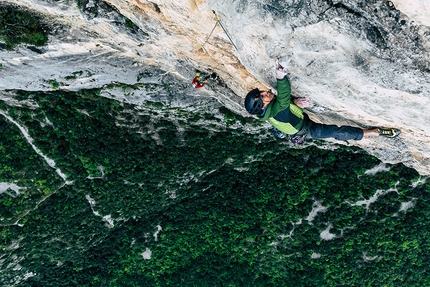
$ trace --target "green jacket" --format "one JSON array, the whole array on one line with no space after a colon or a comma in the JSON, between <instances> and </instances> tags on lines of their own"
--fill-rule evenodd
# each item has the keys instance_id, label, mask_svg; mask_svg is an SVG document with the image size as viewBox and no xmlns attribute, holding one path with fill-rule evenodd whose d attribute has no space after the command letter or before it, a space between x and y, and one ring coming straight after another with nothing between
<instances>
[{"instance_id":1,"label":"green jacket","mask_svg":"<svg viewBox=\"0 0 430 287\"><path fill-rule=\"evenodd\" d=\"M302 127L304 123L304 116L303 109L291 102L291 89L289 81L287 77L285 77L281 80L277 79L277 88L278 94L269 104L266 108L264 115L258 118L263 121L267 120L277 129L282 132L286 134L294 134L298 132Z\"/></svg>"}]
</instances>

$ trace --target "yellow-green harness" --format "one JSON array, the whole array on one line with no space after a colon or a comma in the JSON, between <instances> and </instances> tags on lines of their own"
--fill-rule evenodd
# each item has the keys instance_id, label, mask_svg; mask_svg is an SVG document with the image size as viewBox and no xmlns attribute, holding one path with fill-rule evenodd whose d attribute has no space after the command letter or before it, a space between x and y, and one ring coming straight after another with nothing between
<instances>
[{"instance_id":1,"label":"yellow-green harness","mask_svg":"<svg viewBox=\"0 0 430 287\"><path fill-rule=\"evenodd\" d=\"M303 126L304 122L305 121L300 121L300 122L297 126L293 126L289 123L277 121L274 117L269 117L269 121L275 128L284 133L290 135L295 134L301 130ZM290 106L290 111L296 116L302 119L304 119L303 110L295 104L291 103Z\"/></svg>"}]
</instances>

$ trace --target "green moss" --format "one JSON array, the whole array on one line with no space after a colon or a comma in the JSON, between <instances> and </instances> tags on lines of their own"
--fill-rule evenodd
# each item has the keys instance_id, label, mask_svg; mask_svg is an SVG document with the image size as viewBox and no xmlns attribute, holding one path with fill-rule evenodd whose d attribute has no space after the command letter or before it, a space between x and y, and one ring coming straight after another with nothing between
<instances>
[{"instance_id":1,"label":"green moss","mask_svg":"<svg viewBox=\"0 0 430 287\"><path fill-rule=\"evenodd\" d=\"M71 76L66 76L65 79L68 80L73 80L78 78L76 77L82 76L83 72L84 71L76 71L78 72L73 72Z\"/></svg>"},{"instance_id":2,"label":"green moss","mask_svg":"<svg viewBox=\"0 0 430 287\"><path fill-rule=\"evenodd\" d=\"M152 102L149 101L145 102L145 105L148 106L153 107L157 109L160 109L164 107L164 105L162 103L158 102Z\"/></svg>"},{"instance_id":3,"label":"green moss","mask_svg":"<svg viewBox=\"0 0 430 287\"><path fill-rule=\"evenodd\" d=\"M138 30L139 29L137 25L129 19L127 17L125 20L125 26L130 29L134 31L134 30Z\"/></svg>"},{"instance_id":4,"label":"green moss","mask_svg":"<svg viewBox=\"0 0 430 287\"><path fill-rule=\"evenodd\" d=\"M54 79L50 79L52 80L48 80L48 82L52 87L53 90L55 90L59 88L60 84L61 83L59 83Z\"/></svg>"}]
</instances>

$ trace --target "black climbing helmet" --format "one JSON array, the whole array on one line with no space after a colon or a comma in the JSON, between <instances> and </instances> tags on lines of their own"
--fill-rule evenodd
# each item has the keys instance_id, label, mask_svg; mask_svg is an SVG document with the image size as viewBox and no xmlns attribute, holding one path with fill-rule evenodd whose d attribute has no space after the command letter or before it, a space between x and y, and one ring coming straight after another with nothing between
<instances>
[{"instance_id":1,"label":"black climbing helmet","mask_svg":"<svg viewBox=\"0 0 430 287\"><path fill-rule=\"evenodd\" d=\"M262 109L264 104L262 99L260 95L260 92L258 88L255 88L248 93L245 99L245 107L247 111L251 114L258 114L258 115L263 113Z\"/></svg>"}]
</instances>

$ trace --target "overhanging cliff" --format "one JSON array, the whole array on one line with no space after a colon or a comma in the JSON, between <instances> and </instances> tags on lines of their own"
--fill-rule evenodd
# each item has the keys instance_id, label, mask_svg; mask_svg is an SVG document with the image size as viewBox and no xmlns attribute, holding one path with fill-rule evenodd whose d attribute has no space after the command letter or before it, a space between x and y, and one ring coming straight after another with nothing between
<instances>
[{"instance_id":1,"label":"overhanging cliff","mask_svg":"<svg viewBox=\"0 0 430 287\"><path fill-rule=\"evenodd\" d=\"M424 175L430 174L429 126L430 117L426 110L430 103L429 64L430 35L427 10L416 0L405 6L399 1L366 1L358 3L354 1L320 1L308 3L304 1L192 1L188 0L170 1L77 1L43 1L20 0L16 1L3 1L2 5L13 4L40 16L50 30L47 46L37 47L22 45L11 51L0 49L1 76L0 89L3 96L12 90L45 91L58 89L75 90L105 87L109 85L135 85L133 96L126 99L136 104L153 98L176 106L187 106L203 97L214 98L238 114L246 115L242 107L242 100L248 90L255 87L274 87L273 63L276 58L290 70L294 96L308 96L314 101L308 112L314 120L326 123L356 125L361 127L390 126L403 130L399 139L374 138L348 144L358 146L385 162L392 163L402 162ZM190 83L196 69L217 72L222 80L199 90L193 89ZM168 96L161 89L149 91L139 87L139 83L170 84L175 82L175 87ZM124 98L123 89L102 92L102 96ZM216 12L224 28L217 24L212 11Z\"/></svg>"}]
</instances>

